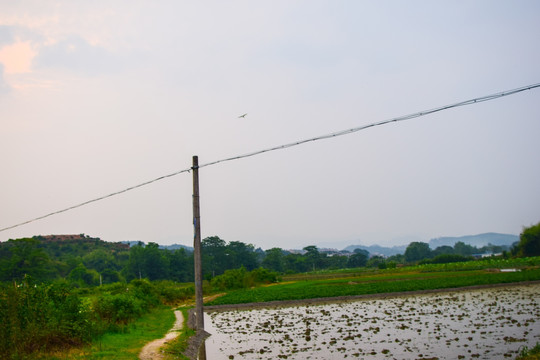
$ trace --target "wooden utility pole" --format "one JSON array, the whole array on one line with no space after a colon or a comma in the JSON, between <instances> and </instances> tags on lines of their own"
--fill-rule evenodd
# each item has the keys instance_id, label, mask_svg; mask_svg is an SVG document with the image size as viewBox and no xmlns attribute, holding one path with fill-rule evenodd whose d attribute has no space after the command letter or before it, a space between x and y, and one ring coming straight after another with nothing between
<instances>
[{"instance_id":1,"label":"wooden utility pole","mask_svg":"<svg viewBox=\"0 0 540 360\"><path fill-rule=\"evenodd\" d=\"M199 194L198 160L198 156L193 156L193 164L192 168L193 172L193 212L194 234L194 261L195 283L195 300L196 330L204 330L203 305L202 276L201 251L200 211Z\"/></svg>"}]
</instances>

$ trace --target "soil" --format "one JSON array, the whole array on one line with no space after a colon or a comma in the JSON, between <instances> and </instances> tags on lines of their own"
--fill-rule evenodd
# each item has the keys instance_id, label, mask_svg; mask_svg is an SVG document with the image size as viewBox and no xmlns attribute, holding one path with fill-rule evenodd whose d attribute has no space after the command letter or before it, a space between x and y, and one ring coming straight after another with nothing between
<instances>
[{"instance_id":1,"label":"soil","mask_svg":"<svg viewBox=\"0 0 540 360\"><path fill-rule=\"evenodd\" d=\"M176 318L173 328L166 334L164 338L158 339L151 342L145 345L139 355L139 359L144 360L155 360L164 359L164 356L159 349L167 343L179 336L179 332L182 328L184 319L181 311L176 310L174 313Z\"/></svg>"},{"instance_id":2,"label":"soil","mask_svg":"<svg viewBox=\"0 0 540 360\"><path fill-rule=\"evenodd\" d=\"M139 355L139 359L144 360L157 360L164 359L164 355L160 350L164 345L178 337L183 326L184 319L181 311L177 310L174 313L176 317L176 320L173 327L169 331L164 338L157 339L145 345L141 351ZM220 293L222 294L217 294L203 298L204 302L212 301L218 297L224 295L224 293ZM194 306L194 302L188 302L179 306ZM202 333L201 333L202 336L208 336ZM202 342L203 338L200 342Z\"/></svg>"}]
</instances>

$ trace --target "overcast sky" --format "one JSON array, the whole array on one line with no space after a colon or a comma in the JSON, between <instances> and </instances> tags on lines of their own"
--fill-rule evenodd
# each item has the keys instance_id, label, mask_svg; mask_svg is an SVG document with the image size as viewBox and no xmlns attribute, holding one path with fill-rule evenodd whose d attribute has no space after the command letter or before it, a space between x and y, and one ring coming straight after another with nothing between
<instances>
[{"instance_id":1,"label":"overcast sky","mask_svg":"<svg viewBox=\"0 0 540 360\"><path fill-rule=\"evenodd\" d=\"M190 167L193 155L198 155L200 164L540 82L540 1L533 1L154 1L0 1L0 229ZM540 88L500 99L338 137L200 169L202 235L254 244L258 247L300 248L312 244L340 248L350 244L377 244L388 246L444 236L458 236L491 232L519 234L523 227L540 222ZM184 173L129 192L1 233L0 241L36 235L83 233L109 241L135 240L192 245L192 174Z\"/></svg>"}]
</instances>

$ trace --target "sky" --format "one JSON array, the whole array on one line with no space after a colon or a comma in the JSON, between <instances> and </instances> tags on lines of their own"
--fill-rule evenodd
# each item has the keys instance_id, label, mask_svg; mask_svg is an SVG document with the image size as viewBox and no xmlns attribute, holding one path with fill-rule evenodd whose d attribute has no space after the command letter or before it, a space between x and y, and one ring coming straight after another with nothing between
<instances>
[{"instance_id":1,"label":"sky","mask_svg":"<svg viewBox=\"0 0 540 360\"><path fill-rule=\"evenodd\" d=\"M0 228L7 227L191 167L194 154L202 164L540 82L540 1L417 1L184 1L0 1ZM492 232L515 234L540 221L540 145L540 89L334 138L200 168L201 237L218 236L226 241L240 241L266 249L277 247L289 249L312 245L339 248L352 244L391 246L445 236L461 236ZM108 241L134 241L193 245L192 173L181 173L140 188L0 233L0 241L38 235L82 233Z\"/></svg>"}]
</instances>

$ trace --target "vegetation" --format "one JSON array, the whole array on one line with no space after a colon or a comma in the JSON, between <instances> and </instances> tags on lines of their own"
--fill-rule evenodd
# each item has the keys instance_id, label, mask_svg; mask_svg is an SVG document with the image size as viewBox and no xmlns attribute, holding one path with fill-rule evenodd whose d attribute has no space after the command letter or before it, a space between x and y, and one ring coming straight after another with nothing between
<instances>
[{"instance_id":1,"label":"vegetation","mask_svg":"<svg viewBox=\"0 0 540 360\"><path fill-rule=\"evenodd\" d=\"M85 288L118 282L128 282L135 279L164 280L179 282L190 282L193 278L193 253L185 248L170 250L161 249L156 243L130 245L119 243L110 243L81 234L80 235L42 236L7 241L0 244L0 281L21 281L26 275L39 282L49 282L64 278L72 287ZM229 270L244 268L249 272L261 267L282 274L291 274L312 271L345 269L365 267L382 269L417 263L444 263L473 260L473 254L490 253L502 253L506 258L510 255L504 247L491 245L479 248L459 242L452 246L441 246L432 250L427 243L413 242L406 248L405 253L387 258L370 254L365 250L357 249L353 252L343 251L336 253L320 250L315 246L308 246L298 252L284 250L280 248L272 248L268 250L257 249L252 245L237 241L226 242L215 235L202 240L203 277L209 281ZM534 256L540 254L540 241L538 237L540 225L536 225L523 231L519 245L511 251L514 256Z\"/></svg>"},{"instance_id":2,"label":"vegetation","mask_svg":"<svg viewBox=\"0 0 540 360\"><path fill-rule=\"evenodd\" d=\"M64 283L60 283L49 285L36 284L26 281L22 283L2 286L0 294L0 345L0 358L9 359L16 355L26 354L38 351L48 351L64 344L73 345L78 345L88 342L98 330L91 313L80 297L74 295Z\"/></svg>"},{"instance_id":3,"label":"vegetation","mask_svg":"<svg viewBox=\"0 0 540 360\"><path fill-rule=\"evenodd\" d=\"M29 354L46 353L62 348L80 346L102 338L104 334L123 333L132 329L130 325L133 321L172 300L179 302L193 295L193 286L175 285L168 283L152 283L147 280L134 280L128 284L118 283L83 292L69 286L65 280L48 284L32 282L28 277L22 283L6 284L1 285L0 300L0 321L3 325L0 329L0 359L21 358ZM171 294L176 294L177 298L173 299Z\"/></svg>"},{"instance_id":4,"label":"vegetation","mask_svg":"<svg viewBox=\"0 0 540 360\"><path fill-rule=\"evenodd\" d=\"M187 321L185 321L182 329L179 336L166 347L165 352L171 355L174 359L189 360L184 354L188 347L188 342L191 337L195 335L196 331L192 329L187 325ZM184 319L188 319L188 308L183 307L179 310L183 312L182 313Z\"/></svg>"},{"instance_id":5,"label":"vegetation","mask_svg":"<svg viewBox=\"0 0 540 360\"><path fill-rule=\"evenodd\" d=\"M52 355L48 354L48 358L84 360L112 359L119 360L133 360L138 359L138 355L142 347L152 340L163 337L173 325L174 321L174 314L170 307L166 306L159 306L152 311L143 315L135 321L126 326L123 331L111 332L106 333L96 341L88 346L73 349L69 352L57 353Z\"/></svg>"},{"instance_id":6,"label":"vegetation","mask_svg":"<svg viewBox=\"0 0 540 360\"><path fill-rule=\"evenodd\" d=\"M518 244L515 248L513 252L516 255L520 257L529 256L540 256L540 222L533 226L524 229L520 235L520 240Z\"/></svg>"},{"instance_id":7,"label":"vegetation","mask_svg":"<svg viewBox=\"0 0 540 360\"><path fill-rule=\"evenodd\" d=\"M519 356L515 359L518 360L536 360L540 359L540 343L537 343L534 347L530 349L526 346L524 346L520 352Z\"/></svg>"},{"instance_id":8,"label":"vegetation","mask_svg":"<svg viewBox=\"0 0 540 360\"><path fill-rule=\"evenodd\" d=\"M366 273L362 276L333 279L315 279L280 284L273 286L231 291L207 304L216 305L261 302L308 299L383 293L452 288L480 285L525 281L540 280L540 269L536 268L529 270L505 273L481 270L457 271L446 271L426 273L415 267L411 267L406 272L401 271Z\"/></svg>"},{"instance_id":9,"label":"vegetation","mask_svg":"<svg viewBox=\"0 0 540 360\"><path fill-rule=\"evenodd\" d=\"M96 347L129 331L131 338L136 338L140 319L164 311L162 305L176 305L194 297L193 276L193 253L185 249L165 250L154 243L133 245L107 242L81 234L64 236L39 236L0 243L0 337L0 358L19 359L54 353L55 349L70 347L89 349L90 353L97 353ZM490 245L480 249L458 241L453 247L441 246L432 250L426 243L414 242L407 247L404 254L389 257L373 256L364 250L334 253L320 250L314 245L297 252L274 248L265 251L235 240L228 243L216 236L202 240L202 253L205 294L228 291L226 295L214 300L212 304L238 303L313 298L466 286L540 279L540 223L523 230L518 244L512 249ZM502 253L497 256L479 259L473 255L486 252ZM507 268L523 269L518 272L504 273L495 270Z\"/></svg>"}]
</instances>

